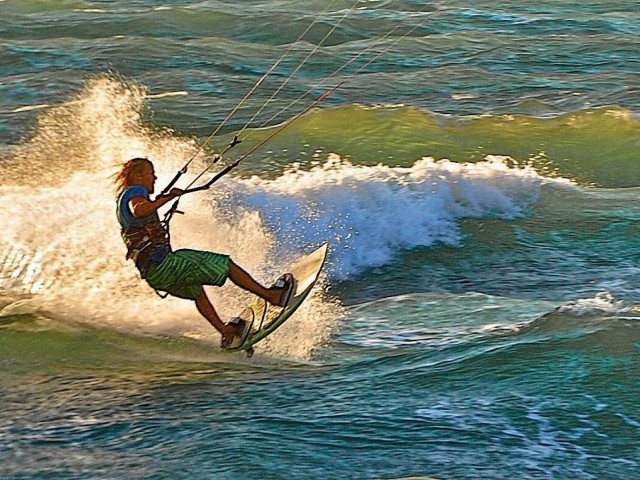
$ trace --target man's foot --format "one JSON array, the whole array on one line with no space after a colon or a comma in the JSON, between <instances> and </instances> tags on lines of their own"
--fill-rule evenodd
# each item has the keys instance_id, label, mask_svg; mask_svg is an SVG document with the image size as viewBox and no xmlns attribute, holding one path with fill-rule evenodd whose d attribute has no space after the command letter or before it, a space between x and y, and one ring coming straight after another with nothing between
<instances>
[{"instance_id":1,"label":"man's foot","mask_svg":"<svg viewBox=\"0 0 640 480\"><path fill-rule=\"evenodd\" d=\"M271 288L280 291L280 295L277 302L273 304L281 307L285 307L287 306L295 291L296 284L295 279L291 273L286 273L279 278Z\"/></svg>"},{"instance_id":2,"label":"man's foot","mask_svg":"<svg viewBox=\"0 0 640 480\"><path fill-rule=\"evenodd\" d=\"M242 319L236 317L230 321L225 326L225 331L222 332L221 344L221 348L229 350L233 350L239 348L246 340L251 330L252 322L249 323Z\"/></svg>"}]
</instances>

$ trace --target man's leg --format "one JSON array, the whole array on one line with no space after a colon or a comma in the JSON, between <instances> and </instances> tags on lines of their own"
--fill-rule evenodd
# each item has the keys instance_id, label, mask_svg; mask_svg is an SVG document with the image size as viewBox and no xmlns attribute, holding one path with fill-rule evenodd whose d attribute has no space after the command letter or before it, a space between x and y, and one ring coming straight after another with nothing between
<instances>
[{"instance_id":1,"label":"man's leg","mask_svg":"<svg viewBox=\"0 0 640 480\"><path fill-rule=\"evenodd\" d=\"M232 261L229 262L229 279L234 283L240 287L262 298L272 304L279 305L284 289L280 288L266 288L257 282L244 270Z\"/></svg>"},{"instance_id":2,"label":"man's leg","mask_svg":"<svg viewBox=\"0 0 640 480\"><path fill-rule=\"evenodd\" d=\"M203 289L201 291L195 302L198 310L205 319L215 328L221 333L223 337L230 339L237 333L238 328L234 325L226 325L218 315Z\"/></svg>"}]
</instances>

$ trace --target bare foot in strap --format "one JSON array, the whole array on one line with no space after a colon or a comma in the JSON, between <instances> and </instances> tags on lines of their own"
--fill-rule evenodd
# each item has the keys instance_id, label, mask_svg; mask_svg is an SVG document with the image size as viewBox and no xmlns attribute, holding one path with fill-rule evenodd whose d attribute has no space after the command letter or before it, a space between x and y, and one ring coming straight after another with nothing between
<instances>
[{"instance_id":1,"label":"bare foot in strap","mask_svg":"<svg viewBox=\"0 0 640 480\"><path fill-rule=\"evenodd\" d=\"M239 348L244 343L250 332L251 328L251 324L239 318L235 318L226 324L223 332L221 332L222 336L221 341L221 348L229 350L233 350Z\"/></svg>"},{"instance_id":2,"label":"bare foot in strap","mask_svg":"<svg viewBox=\"0 0 640 480\"><path fill-rule=\"evenodd\" d=\"M271 290L278 290L280 293L278 301L273 304L282 307L286 307L293 296L295 292L296 283L295 279L291 273L286 273L280 277L270 289Z\"/></svg>"}]
</instances>

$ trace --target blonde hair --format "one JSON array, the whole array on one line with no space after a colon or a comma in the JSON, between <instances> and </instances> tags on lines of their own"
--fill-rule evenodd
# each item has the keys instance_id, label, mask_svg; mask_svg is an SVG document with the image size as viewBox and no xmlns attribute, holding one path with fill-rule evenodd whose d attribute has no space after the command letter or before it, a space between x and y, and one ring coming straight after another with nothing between
<instances>
[{"instance_id":1,"label":"blonde hair","mask_svg":"<svg viewBox=\"0 0 640 480\"><path fill-rule=\"evenodd\" d=\"M144 171L145 166L152 166L152 162L146 158L142 157L136 157L123 164L119 172L115 174L113 182L116 188L117 195L120 195L125 189L131 185L130 176L135 173L138 174Z\"/></svg>"}]
</instances>

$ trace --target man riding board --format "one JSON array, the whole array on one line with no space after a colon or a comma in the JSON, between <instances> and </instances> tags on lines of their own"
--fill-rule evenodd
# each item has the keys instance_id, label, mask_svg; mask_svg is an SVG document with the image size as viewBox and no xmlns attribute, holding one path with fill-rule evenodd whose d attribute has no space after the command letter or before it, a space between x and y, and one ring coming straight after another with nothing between
<instances>
[{"instance_id":1,"label":"man riding board","mask_svg":"<svg viewBox=\"0 0 640 480\"><path fill-rule=\"evenodd\" d=\"M165 225L159 220L158 209L173 199L183 194L183 190L176 188L151 200L150 195L154 193L156 177L153 163L145 158L134 158L124 164L114 180L117 190L117 216L122 229L122 236L127 248L127 258L134 261L141 275L153 289L181 298L194 300L198 310L212 326L222 335L221 346L226 349L235 349L241 346L249 333L250 326L240 319L235 319L228 323L222 321L204 291L203 285L222 286L228 278L235 284L274 305L286 306L295 286L292 274L285 274L270 288L264 287L230 259L228 255L211 252L187 249L172 251Z\"/></svg>"}]
</instances>

